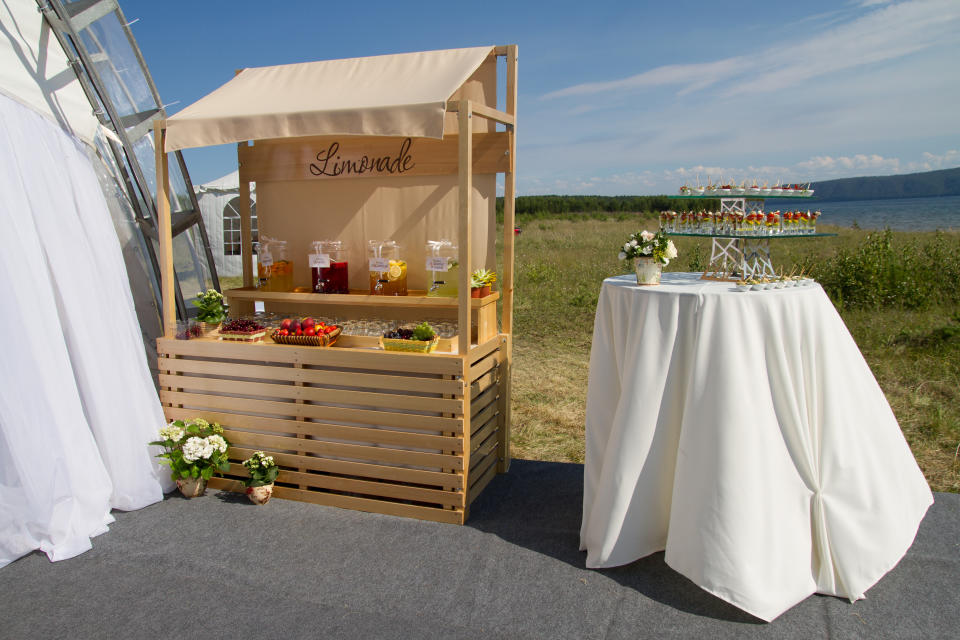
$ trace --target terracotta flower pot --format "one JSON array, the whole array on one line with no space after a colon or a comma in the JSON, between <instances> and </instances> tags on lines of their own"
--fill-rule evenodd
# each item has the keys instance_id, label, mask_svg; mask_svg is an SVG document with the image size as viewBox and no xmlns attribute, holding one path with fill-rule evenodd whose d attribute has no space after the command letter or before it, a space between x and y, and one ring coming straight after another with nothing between
<instances>
[{"instance_id":1,"label":"terracotta flower pot","mask_svg":"<svg viewBox=\"0 0 960 640\"><path fill-rule=\"evenodd\" d=\"M486 296L490 295L491 291L491 286L489 285L483 285L479 290L479 297L482 298L486 297Z\"/></svg>"},{"instance_id":2,"label":"terracotta flower pot","mask_svg":"<svg viewBox=\"0 0 960 640\"><path fill-rule=\"evenodd\" d=\"M640 257L634 259L636 276L638 285L648 286L653 285L659 285L662 271L662 264L651 257Z\"/></svg>"},{"instance_id":3,"label":"terracotta flower pot","mask_svg":"<svg viewBox=\"0 0 960 640\"><path fill-rule=\"evenodd\" d=\"M182 495L188 498L198 497L204 495L207 484L207 481L202 478L189 478L185 479L178 479L176 483Z\"/></svg>"},{"instance_id":4,"label":"terracotta flower pot","mask_svg":"<svg viewBox=\"0 0 960 640\"><path fill-rule=\"evenodd\" d=\"M252 487L247 487L246 492L249 498L254 504L263 505L271 498L274 486L273 484L269 484Z\"/></svg>"},{"instance_id":5,"label":"terracotta flower pot","mask_svg":"<svg viewBox=\"0 0 960 640\"><path fill-rule=\"evenodd\" d=\"M471 287L471 298L480 298L481 296L481 288L477 287L473 287L472 289Z\"/></svg>"}]
</instances>

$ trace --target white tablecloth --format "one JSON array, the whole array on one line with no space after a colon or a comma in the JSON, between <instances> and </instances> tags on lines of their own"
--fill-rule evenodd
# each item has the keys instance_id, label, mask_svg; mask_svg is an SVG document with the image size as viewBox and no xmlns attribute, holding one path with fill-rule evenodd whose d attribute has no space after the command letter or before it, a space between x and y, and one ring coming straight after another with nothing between
<instances>
[{"instance_id":1,"label":"white tablecloth","mask_svg":"<svg viewBox=\"0 0 960 640\"><path fill-rule=\"evenodd\" d=\"M764 620L770 620L815 592L857 599L897 563L909 547L933 498L882 392L842 320L820 286L737 293L731 284L699 280L699 274L669 273L658 287L637 287L634 275L605 279L598 303L591 356L586 421L586 454L581 549L587 551L587 568L619 566L664 549L667 564L706 590Z\"/></svg>"}]
</instances>

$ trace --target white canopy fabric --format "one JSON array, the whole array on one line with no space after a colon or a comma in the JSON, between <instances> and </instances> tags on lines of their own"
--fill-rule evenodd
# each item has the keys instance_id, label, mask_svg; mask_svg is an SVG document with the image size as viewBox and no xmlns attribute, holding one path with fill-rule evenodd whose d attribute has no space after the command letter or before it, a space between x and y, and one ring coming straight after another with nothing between
<instances>
[{"instance_id":1,"label":"white canopy fabric","mask_svg":"<svg viewBox=\"0 0 960 640\"><path fill-rule=\"evenodd\" d=\"M122 255L103 192L82 144L35 112L0 95L0 247L0 297L4 307L0 317L0 481L0 567L37 548L54 560L70 558L91 548L90 538L106 531L112 509L135 510L161 500L165 489L172 489L169 473L152 457L157 451L147 446L165 420L147 364Z\"/></svg>"},{"instance_id":2,"label":"white canopy fabric","mask_svg":"<svg viewBox=\"0 0 960 640\"><path fill-rule=\"evenodd\" d=\"M85 94L57 39L39 11L35 0L8 0L0 5L0 80L0 92L42 114L92 145L99 123Z\"/></svg>"},{"instance_id":3,"label":"white canopy fabric","mask_svg":"<svg viewBox=\"0 0 960 640\"><path fill-rule=\"evenodd\" d=\"M443 138L446 102L486 59L494 47L489 46L304 63L246 69L218 89L167 119L166 151L254 140L321 135L375 135Z\"/></svg>"}]
</instances>

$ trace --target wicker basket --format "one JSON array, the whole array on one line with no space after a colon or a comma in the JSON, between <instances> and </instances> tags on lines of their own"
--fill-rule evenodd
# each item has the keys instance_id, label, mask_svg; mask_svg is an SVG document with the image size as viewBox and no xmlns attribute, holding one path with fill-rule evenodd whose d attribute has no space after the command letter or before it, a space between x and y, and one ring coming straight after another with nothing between
<instances>
[{"instance_id":1,"label":"wicker basket","mask_svg":"<svg viewBox=\"0 0 960 640\"><path fill-rule=\"evenodd\" d=\"M437 347L440 338L436 335L432 340L428 341L409 340L386 338L380 338L380 344L383 349L389 351L398 351L420 353L432 353Z\"/></svg>"},{"instance_id":2,"label":"wicker basket","mask_svg":"<svg viewBox=\"0 0 960 640\"><path fill-rule=\"evenodd\" d=\"M342 332L342 328L338 326L332 333L310 336L305 335L295 336L284 336L279 334L279 331L274 331L271 337L274 343L302 346L306 346L329 347L333 345Z\"/></svg>"}]
</instances>

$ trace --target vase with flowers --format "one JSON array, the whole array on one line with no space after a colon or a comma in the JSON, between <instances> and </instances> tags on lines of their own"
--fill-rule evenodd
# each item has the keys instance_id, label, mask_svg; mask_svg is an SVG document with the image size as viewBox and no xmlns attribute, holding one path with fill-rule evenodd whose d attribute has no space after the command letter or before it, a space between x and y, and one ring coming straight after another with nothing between
<instances>
[{"instance_id":1,"label":"vase with flowers","mask_svg":"<svg viewBox=\"0 0 960 640\"><path fill-rule=\"evenodd\" d=\"M674 244L662 230L655 233L645 230L631 234L619 252L619 260L633 259L638 285L659 285L663 266L668 265L670 260L677 257L678 253Z\"/></svg>"},{"instance_id":2,"label":"vase with flowers","mask_svg":"<svg viewBox=\"0 0 960 640\"><path fill-rule=\"evenodd\" d=\"M164 451L156 456L171 469L171 476L184 496L190 498L202 495L205 491L207 482L215 473L229 470L228 453L229 443L223 435L223 429L217 422L212 423L200 418L189 420L175 420L161 428L159 433L162 438L149 444L163 447Z\"/></svg>"},{"instance_id":3,"label":"vase with flowers","mask_svg":"<svg viewBox=\"0 0 960 640\"><path fill-rule=\"evenodd\" d=\"M256 451L242 463L249 473L249 477L243 480L246 489L246 493L253 503L259 505L265 504L271 498L275 480L280 472L273 456L267 455L262 451Z\"/></svg>"}]
</instances>

